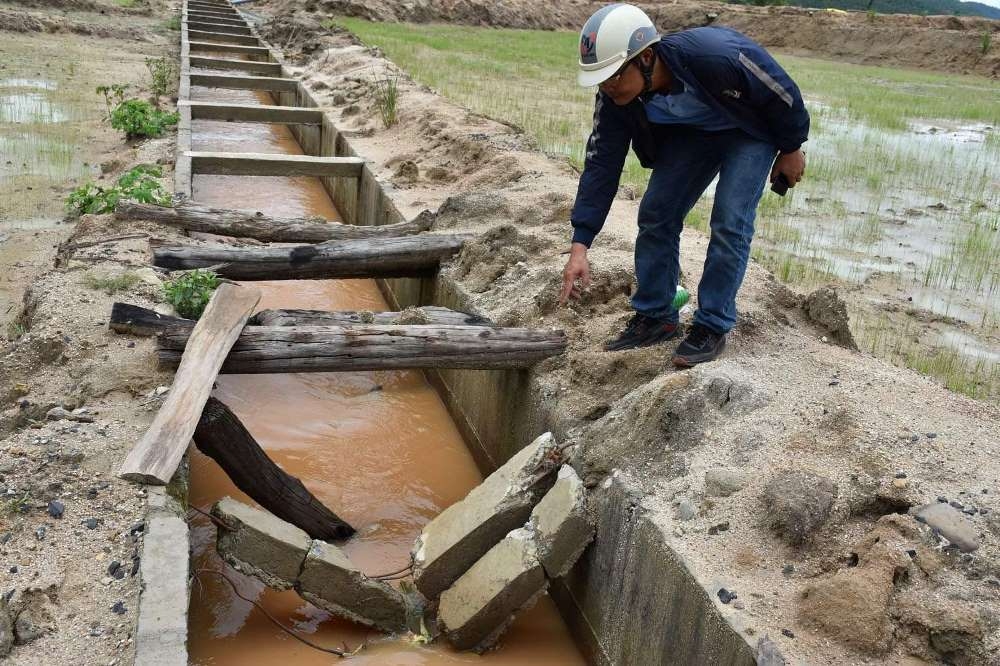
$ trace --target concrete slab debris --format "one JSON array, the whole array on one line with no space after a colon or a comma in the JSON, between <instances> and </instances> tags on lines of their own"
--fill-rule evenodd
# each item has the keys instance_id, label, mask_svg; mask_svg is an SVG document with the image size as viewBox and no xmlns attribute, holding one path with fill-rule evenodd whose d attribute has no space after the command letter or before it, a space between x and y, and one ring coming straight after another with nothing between
<instances>
[{"instance_id":1,"label":"concrete slab debris","mask_svg":"<svg viewBox=\"0 0 1000 666\"><path fill-rule=\"evenodd\" d=\"M588 513L586 491L580 478L571 466L565 465L559 470L556 482L532 511L528 526L535 532L539 559L549 578L559 578L569 572L594 536L595 527Z\"/></svg>"},{"instance_id":2,"label":"concrete slab debris","mask_svg":"<svg viewBox=\"0 0 1000 666\"><path fill-rule=\"evenodd\" d=\"M212 514L226 524L228 529L219 529L217 548L222 557L238 570L258 578L274 589L283 590L291 589L298 578L312 541L304 531L266 512L225 497L213 507Z\"/></svg>"},{"instance_id":3,"label":"concrete slab debris","mask_svg":"<svg viewBox=\"0 0 1000 666\"><path fill-rule=\"evenodd\" d=\"M962 552L972 552L979 548L978 534L972 523L964 517L962 513L948 504L941 502L936 502L919 507L913 512L916 519L926 524L946 538Z\"/></svg>"},{"instance_id":4,"label":"concrete slab debris","mask_svg":"<svg viewBox=\"0 0 1000 666\"><path fill-rule=\"evenodd\" d=\"M489 551L441 595L438 618L447 639L458 649L483 651L493 646L513 619L515 613L530 606L547 587L548 583L540 562L533 532L524 528L513 531Z\"/></svg>"},{"instance_id":5,"label":"concrete slab debris","mask_svg":"<svg viewBox=\"0 0 1000 666\"><path fill-rule=\"evenodd\" d=\"M545 433L516 454L462 500L448 508L427 525L414 545L414 580L419 591L430 600L436 598L511 531L524 525L533 507L554 481L552 472L560 465L561 457L558 445L551 433Z\"/></svg>"},{"instance_id":6,"label":"concrete slab debris","mask_svg":"<svg viewBox=\"0 0 1000 666\"><path fill-rule=\"evenodd\" d=\"M407 604L402 594L385 582L370 579L357 569L339 548L320 540L314 540L306 558L303 569L296 586L301 596L321 608L352 621L392 633L406 630Z\"/></svg>"}]
</instances>

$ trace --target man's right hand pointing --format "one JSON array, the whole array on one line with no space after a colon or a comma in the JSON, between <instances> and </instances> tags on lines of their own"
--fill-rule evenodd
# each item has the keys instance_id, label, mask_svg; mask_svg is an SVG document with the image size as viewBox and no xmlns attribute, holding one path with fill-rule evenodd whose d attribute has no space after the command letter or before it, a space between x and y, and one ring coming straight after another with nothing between
<instances>
[{"instance_id":1,"label":"man's right hand pointing","mask_svg":"<svg viewBox=\"0 0 1000 666\"><path fill-rule=\"evenodd\" d=\"M565 305L571 298L579 300L582 290L590 286L590 268L587 256L587 247L581 243L573 243L571 249L569 258L564 268L562 287L559 298L559 305Z\"/></svg>"}]
</instances>

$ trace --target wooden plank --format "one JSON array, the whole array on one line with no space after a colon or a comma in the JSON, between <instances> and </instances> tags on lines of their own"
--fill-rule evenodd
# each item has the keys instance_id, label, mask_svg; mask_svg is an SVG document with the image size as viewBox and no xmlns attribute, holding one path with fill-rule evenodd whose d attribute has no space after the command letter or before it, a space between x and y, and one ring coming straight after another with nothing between
<instances>
[{"instance_id":1,"label":"wooden plank","mask_svg":"<svg viewBox=\"0 0 1000 666\"><path fill-rule=\"evenodd\" d=\"M221 74L191 73L189 76L190 84L207 87L212 87L224 89L261 90L273 92L283 92L295 91L299 85L297 79L289 78Z\"/></svg>"},{"instance_id":2,"label":"wooden plank","mask_svg":"<svg viewBox=\"0 0 1000 666\"><path fill-rule=\"evenodd\" d=\"M324 176L356 178L360 175L364 162L358 158L322 157L302 155L291 155L256 153L233 153L190 151L186 153L191 157L193 173L201 174L258 176Z\"/></svg>"},{"instance_id":3,"label":"wooden plank","mask_svg":"<svg viewBox=\"0 0 1000 666\"><path fill-rule=\"evenodd\" d=\"M222 367L222 373L249 374L414 369L423 368L478 369L512 369L525 368L566 351L567 339L563 331L516 328L493 328L481 326L397 325L358 324L346 327L326 326L247 327L232 348ZM180 360L188 338L181 330L171 330L158 336L158 357L162 367L171 367Z\"/></svg>"},{"instance_id":4,"label":"wooden plank","mask_svg":"<svg viewBox=\"0 0 1000 666\"><path fill-rule=\"evenodd\" d=\"M115 214L119 219L155 221L188 230L226 236L247 237L270 242L316 243L330 241L415 235L431 229L435 215L425 210L413 220L377 227L363 227L327 221L322 218L273 218L257 212L207 207L190 201L183 201L172 207L166 207L121 200L116 208Z\"/></svg>"},{"instance_id":5,"label":"wooden plank","mask_svg":"<svg viewBox=\"0 0 1000 666\"><path fill-rule=\"evenodd\" d=\"M241 35L253 35L252 30L247 26L235 26L224 24L200 21L187 20L187 24L190 30L194 30L212 32L217 32Z\"/></svg>"},{"instance_id":6,"label":"wooden plank","mask_svg":"<svg viewBox=\"0 0 1000 666\"><path fill-rule=\"evenodd\" d=\"M171 390L146 433L128 454L119 471L119 476L127 480L163 485L169 482L190 442L217 375L232 346L238 338L261 295L257 288L224 283L217 288L203 314L191 333L188 348L178 359L179 365Z\"/></svg>"},{"instance_id":7,"label":"wooden plank","mask_svg":"<svg viewBox=\"0 0 1000 666\"><path fill-rule=\"evenodd\" d=\"M244 26L248 25L246 20L233 13L217 13L195 10L197 11L188 11L186 15L189 20L200 20L206 22L211 22L228 24L232 24L240 26Z\"/></svg>"},{"instance_id":8,"label":"wooden plank","mask_svg":"<svg viewBox=\"0 0 1000 666\"><path fill-rule=\"evenodd\" d=\"M417 236L338 241L312 245L248 248L219 245L212 246L166 245L152 248L154 265L173 270L213 267L220 276L238 280L329 279L356 277L411 277L433 275L441 262L460 251L467 237L459 235L422 234Z\"/></svg>"},{"instance_id":9,"label":"wooden plank","mask_svg":"<svg viewBox=\"0 0 1000 666\"><path fill-rule=\"evenodd\" d=\"M313 108L293 107L269 105L204 102L189 101L179 101L178 105L190 106L192 120L218 120L240 122L254 122L284 124L308 124L317 125L321 123L323 114L321 110Z\"/></svg>"},{"instance_id":10,"label":"wooden plank","mask_svg":"<svg viewBox=\"0 0 1000 666\"><path fill-rule=\"evenodd\" d=\"M280 63L259 62L198 56L190 56L188 60L192 67L201 67L210 69L229 70L241 70L251 74L272 75L280 75L282 70Z\"/></svg>"},{"instance_id":11,"label":"wooden plank","mask_svg":"<svg viewBox=\"0 0 1000 666\"><path fill-rule=\"evenodd\" d=\"M196 43L208 50L234 52L267 56L270 51L267 47L260 46L259 38L252 36L190 30L189 36L193 48ZM242 48L233 48L237 45Z\"/></svg>"}]
</instances>

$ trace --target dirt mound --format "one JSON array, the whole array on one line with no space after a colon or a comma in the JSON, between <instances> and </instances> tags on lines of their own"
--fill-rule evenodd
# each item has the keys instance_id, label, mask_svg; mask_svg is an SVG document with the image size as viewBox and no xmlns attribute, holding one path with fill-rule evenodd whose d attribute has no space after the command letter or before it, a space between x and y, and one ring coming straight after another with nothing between
<instances>
[{"instance_id":1,"label":"dirt mound","mask_svg":"<svg viewBox=\"0 0 1000 666\"><path fill-rule=\"evenodd\" d=\"M128 27L116 25L98 24L74 20L56 16L13 11L7 11L0 9L0 31L5 31L27 33L70 33L103 38L128 39L147 41L149 37L144 30L134 27Z\"/></svg>"},{"instance_id":2,"label":"dirt mound","mask_svg":"<svg viewBox=\"0 0 1000 666\"><path fill-rule=\"evenodd\" d=\"M985 32L994 33L994 41L1000 39L1000 22L976 17L889 15L870 16L861 12L838 12L796 7L755 7L714 2L638 3L661 29L670 32L708 24L725 25L744 32L765 46L862 63L905 66L1000 77L1000 50L982 54L982 36ZM402 2L394 0L317 0L305 4L305 10L328 15L354 16L374 21L427 23L438 22L510 28L579 30L589 16L605 3L584 0L538 3L527 0L504 0L500 2L481 0L422 0ZM288 6L303 6L296 1Z\"/></svg>"}]
</instances>

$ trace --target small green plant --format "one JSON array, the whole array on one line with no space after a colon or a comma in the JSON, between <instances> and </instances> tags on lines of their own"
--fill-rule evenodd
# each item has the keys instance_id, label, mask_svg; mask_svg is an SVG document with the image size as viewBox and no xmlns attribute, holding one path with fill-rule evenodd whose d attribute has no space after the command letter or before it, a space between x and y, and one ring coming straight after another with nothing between
<instances>
[{"instance_id":1,"label":"small green plant","mask_svg":"<svg viewBox=\"0 0 1000 666\"><path fill-rule=\"evenodd\" d=\"M185 273L163 285L165 298L183 318L199 319L211 298L213 292L219 284L219 276L212 271L200 269L196 269Z\"/></svg>"},{"instance_id":2,"label":"small green plant","mask_svg":"<svg viewBox=\"0 0 1000 666\"><path fill-rule=\"evenodd\" d=\"M988 53L991 47L992 43L992 36L990 31L987 29L982 32L981 38L981 53L984 55Z\"/></svg>"},{"instance_id":3,"label":"small green plant","mask_svg":"<svg viewBox=\"0 0 1000 666\"><path fill-rule=\"evenodd\" d=\"M167 127L178 122L180 116L176 113L169 113L161 111L148 102L137 99L129 99L119 104L111 113L111 127L125 132L127 140L138 138L161 136Z\"/></svg>"},{"instance_id":4,"label":"small green plant","mask_svg":"<svg viewBox=\"0 0 1000 666\"><path fill-rule=\"evenodd\" d=\"M145 62L151 77L151 90L157 96L165 95L172 89L177 72L176 67L172 61L166 57L158 58L147 58Z\"/></svg>"},{"instance_id":5,"label":"small green plant","mask_svg":"<svg viewBox=\"0 0 1000 666\"><path fill-rule=\"evenodd\" d=\"M119 177L114 186L106 188L91 182L78 187L69 195L66 205L68 211L77 214L99 214L113 212L119 200L132 200L141 203L149 203L164 206L169 205L171 201L170 195L156 179L163 175L160 167L153 165L139 165Z\"/></svg>"},{"instance_id":6,"label":"small green plant","mask_svg":"<svg viewBox=\"0 0 1000 666\"><path fill-rule=\"evenodd\" d=\"M6 329L6 336L8 340L13 341L18 339L26 333L26 329L23 323L19 320L13 320L8 322Z\"/></svg>"},{"instance_id":7,"label":"small green plant","mask_svg":"<svg viewBox=\"0 0 1000 666\"><path fill-rule=\"evenodd\" d=\"M110 85L103 85L96 88L96 93L104 96L107 112L107 119L111 119L112 110L123 102L126 92L129 87L129 84L112 84Z\"/></svg>"},{"instance_id":8,"label":"small green plant","mask_svg":"<svg viewBox=\"0 0 1000 666\"><path fill-rule=\"evenodd\" d=\"M181 27L181 20L179 16L172 16L166 23L166 27L170 30L175 31L179 31Z\"/></svg>"},{"instance_id":9,"label":"small green plant","mask_svg":"<svg viewBox=\"0 0 1000 666\"><path fill-rule=\"evenodd\" d=\"M397 121L398 85L398 75L391 78L374 78L375 101L385 127L388 128L393 126Z\"/></svg>"},{"instance_id":10,"label":"small green plant","mask_svg":"<svg viewBox=\"0 0 1000 666\"><path fill-rule=\"evenodd\" d=\"M877 16L877 12L873 9L869 8L867 11L867 20L871 23L875 22Z\"/></svg>"},{"instance_id":11,"label":"small green plant","mask_svg":"<svg viewBox=\"0 0 1000 666\"><path fill-rule=\"evenodd\" d=\"M103 291L109 295L130 289L138 283L139 277L133 272L127 271L117 275L100 275L92 273L87 273L84 277L84 285L91 289Z\"/></svg>"}]
</instances>

